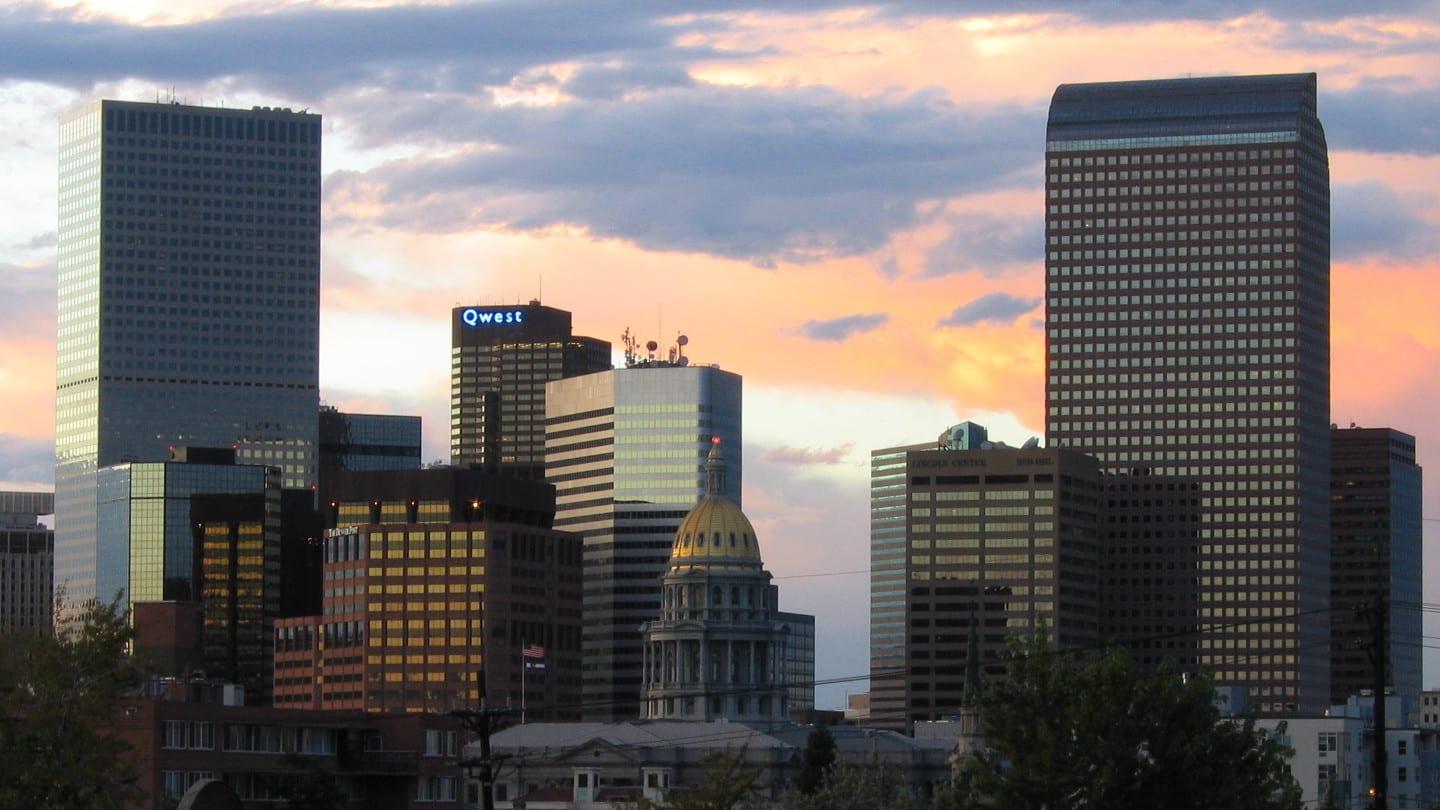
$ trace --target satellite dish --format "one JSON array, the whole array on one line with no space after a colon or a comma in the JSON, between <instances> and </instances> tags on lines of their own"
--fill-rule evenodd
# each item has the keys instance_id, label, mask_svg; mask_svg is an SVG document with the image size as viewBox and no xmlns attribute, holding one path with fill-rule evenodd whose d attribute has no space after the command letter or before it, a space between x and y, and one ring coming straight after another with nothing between
<instances>
[{"instance_id":1,"label":"satellite dish","mask_svg":"<svg viewBox=\"0 0 1440 810\"><path fill-rule=\"evenodd\" d=\"M677 364L682 367L685 367L689 365L689 357L682 356L678 359Z\"/></svg>"},{"instance_id":2,"label":"satellite dish","mask_svg":"<svg viewBox=\"0 0 1440 810\"><path fill-rule=\"evenodd\" d=\"M651 340L646 343L646 347L648 351L654 351L658 349L658 342Z\"/></svg>"},{"instance_id":3,"label":"satellite dish","mask_svg":"<svg viewBox=\"0 0 1440 810\"><path fill-rule=\"evenodd\" d=\"M688 336L681 334L677 339L677 345L682 346L688 345Z\"/></svg>"},{"instance_id":4,"label":"satellite dish","mask_svg":"<svg viewBox=\"0 0 1440 810\"><path fill-rule=\"evenodd\" d=\"M1026 440L1022 446L1023 449L1034 449L1038 447L1039 443L1039 437L1031 437Z\"/></svg>"}]
</instances>

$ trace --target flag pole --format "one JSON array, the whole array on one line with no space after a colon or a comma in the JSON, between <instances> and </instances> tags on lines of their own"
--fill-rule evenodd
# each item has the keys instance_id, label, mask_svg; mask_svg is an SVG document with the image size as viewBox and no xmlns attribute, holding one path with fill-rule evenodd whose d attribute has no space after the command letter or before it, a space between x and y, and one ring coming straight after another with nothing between
<instances>
[{"instance_id":1,"label":"flag pole","mask_svg":"<svg viewBox=\"0 0 1440 810\"><path fill-rule=\"evenodd\" d=\"M522 639L522 691L521 724L526 724L526 681L529 667L525 655L526 644Z\"/></svg>"}]
</instances>

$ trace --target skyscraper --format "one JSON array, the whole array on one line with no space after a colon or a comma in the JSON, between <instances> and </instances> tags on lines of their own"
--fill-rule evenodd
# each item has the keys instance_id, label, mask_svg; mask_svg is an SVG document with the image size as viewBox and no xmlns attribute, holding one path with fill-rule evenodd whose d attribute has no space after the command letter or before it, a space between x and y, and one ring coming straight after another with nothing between
<instances>
[{"instance_id":1,"label":"skyscraper","mask_svg":"<svg viewBox=\"0 0 1440 810\"><path fill-rule=\"evenodd\" d=\"M200 662L210 677L244 685L246 700L258 705L270 702L269 662L273 649L273 623L280 610L281 474L277 467L235 464L233 449L178 449L174 461L126 463L103 468L97 472L97 592L109 598L120 592L124 608L150 603L200 605Z\"/></svg>"},{"instance_id":2,"label":"skyscraper","mask_svg":"<svg viewBox=\"0 0 1440 810\"><path fill-rule=\"evenodd\" d=\"M969 673L999 680L1006 675L1002 656L1012 635L1029 635L1044 623L1053 644L1060 648L1092 648L1097 640L1098 576L1101 486L1096 460L1078 452L1052 448L991 446L980 427L966 422L942 434L940 442L877 450L872 453L871 674L871 725L904 731L914 722L954 716L963 704Z\"/></svg>"},{"instance_id":3,"label":"skyscraper","mask_svg":"<svg viewBox=\"0 0 1440 810\"><path fill-rule=\"evenodd\" d=\"M56 577L71 601L96 595L96 470L124 462L165 461L172 446L237 447L243 460L281 467L286 486L310 486L314 480L318 365L320 210L320 115L281 109L221 109L103 100L63 118L60 129L60 184L57 378Z\"/></svg>"},{"instance_id":4,"label":"skyscraper","mask_svg":"<svg viewBox=\"0 0 1440 810\"><path fill-rule=\"evenodd\" d=\"M1372 617L1358 612L1376 608L1378 598L1384 600L1388 676L1385 681L1400 695L1416 699L1422 689L1423 599L1422 469L1416 464L1415 437L1391 428L1355 428L1331 430L1332 582L1332 669L1331 702L1338 704L1365 689L1374 689Z\"/></svg>"},{"instance_id":5,"label":"skyscraper","mask_svg":"<svg viewBox=\"0 0 1440 810\"><path fill-rule=\"evenodd\" d=\"M1063 85L1056 90L1050 110L1046 147L1047 425L1048 442L1094 454L1107 474L1145 474L1198 485L1198 530L1193 538L1162 532L1148 539L1152 549L1174 543L1199 560L1199 660L1214 668L1219 684L1247 686L1251 704L1268 711L1319 711L1329 700L1329 191L1327 150L1316 110L1316 76L1302 74ZM1149 636L1169 632L1168 617L1152 618ZM1176 624L1193 629L1197 617L1176 615Z\"/></svg>"},{"instance_id":6,"label":"skyscraper","mask_svg":"<svg viewBox=\"0 0 1440 810\"><path fill-rule=\"evenodd\" d=\"M483 696L491 706L527 706L530 719L578 719L580 695L581 538L552 528L555 490L549 484L451 467L402 470L339 472L328 475L323 598L320 614L282 619L276 624L275 705L291 708L429 712L477 708ZM532 644L542 648L547 669L525 676L521 649Z\"/></svg>"},{"instance_id":7,"label":"skyscraper","mask_svg":"<svg viewBox=\"0 0 1440 810\"><path fill-rule=\"evenodd\" d=\"M459 465L478 465L491 472L538 480L544 476L545 436L545 384L549 381L613 368L609 342L571 334L571 313L532 301L528 305L457 307L452 312L451 443L452 462Z\"/></svg>"},{"instance_id":8,"label":"skyscraper","mask_svg":"<svg viewBox=\"0 0 1440 810\"><path fill-rule=\"evenodd\" d=\"M52 493L0 491L0 634L28 632L49 634L52 624L53 588L53 531L39 522L38 517L54 513L54 497Z\"/></svg>"},{"instance_id":9,"label":"skyscraper","mask_svg":"<svg viewBox=\"0 0 1440 810\"><path fill-rule=\"evenodd\" d=\"M638 716L642 676L642 623L659 619L661 584L678 526L706 493L703 467L714 437L723 443L728 461L724 489L739 506L741 487L741 377L712 366L686 366L657 362L554 381L546 386L546 479L556 486L557 508L555 528L580 533L584 539L583 696L587 719L633 719Z\"/></svg>"}]
</instances>

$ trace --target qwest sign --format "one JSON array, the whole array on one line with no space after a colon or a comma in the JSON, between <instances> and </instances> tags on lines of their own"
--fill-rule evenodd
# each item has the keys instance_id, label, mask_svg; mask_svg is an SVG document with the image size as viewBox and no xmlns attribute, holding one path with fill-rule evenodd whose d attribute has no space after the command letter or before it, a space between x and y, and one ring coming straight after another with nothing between
<instances>
[{"instance_id":1,"label":"qwest sign","mask_svg":"<svg viewBox=\"0 0 1440 810\"><path fill-rule=\"evenodd\" d=\"M497 325L507 325L520 324L524 322L524 310L518 310L492 312L482 311L469 307L461 312L462 321L468 326L475 327Z\"/></svg>"}]
</instances>

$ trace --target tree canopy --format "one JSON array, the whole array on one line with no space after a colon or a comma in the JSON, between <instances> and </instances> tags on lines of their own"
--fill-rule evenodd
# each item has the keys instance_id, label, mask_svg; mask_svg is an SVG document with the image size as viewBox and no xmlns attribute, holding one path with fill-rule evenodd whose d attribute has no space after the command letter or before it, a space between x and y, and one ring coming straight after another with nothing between
<instances>
[{"instance_id":1,"label":"tree canopy","mask_svg":"<svg viewBox=\"0 0 1440 810\"><path fill-rule=\"evenodd\" d=\"M1069 810L1073 808L1145 808L1153 810L1182 810L1225 807L1235 810L1299 810L1301 794L1288 769L1289 751L1277 736L1255 728L1253 718L1222 719L1211 682L1204 676L1185 678L1172 665L1146 671L1119 649L1082 655L1051 651L1042 634L1014 647L1006 681L990 686L981 702L981 728L987 750L967 760L960 787L968 806L1010 810Z\"/></svg>"},{"instance_id":2,"label":"tree canopy","mask_svg":"<svg viewBox=\"0 0 1440 810\"><path fill-rule=\"evenodd\" d=\"M143 797L130 747L116 732L115 723L140 680L140 669L126 651L134 635L126 615L115 605L91 600L78 608L49 635L18 634L0 639L0 780L0 807L55 808L122 808Z\"/></svg>"}]
</instances>

